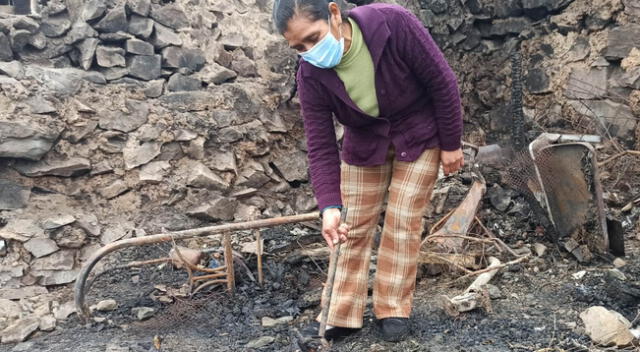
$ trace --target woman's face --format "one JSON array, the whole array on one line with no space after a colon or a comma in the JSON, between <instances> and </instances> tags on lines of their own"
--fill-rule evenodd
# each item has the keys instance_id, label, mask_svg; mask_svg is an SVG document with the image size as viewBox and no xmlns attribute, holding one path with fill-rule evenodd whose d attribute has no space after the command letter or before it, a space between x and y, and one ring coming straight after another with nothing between
<instances>
[{"instance_id":1,"label":"woman's face","mask_svg":"<svg viewBox=\"0 0 640 352\"><path fill-rule=\"evenodd\" d=\"M335 3L331 3L329 6L331 21L331 27L326 19L313 20L308 16L303 13L294 15L289 21L287 29L283 35L288 42L290 47L300 53L307 51L327 35L328 31L331 30L335 38L340 39L340 34L339 27L342 23L340 11Z\"/></svg>"}]
</instances>

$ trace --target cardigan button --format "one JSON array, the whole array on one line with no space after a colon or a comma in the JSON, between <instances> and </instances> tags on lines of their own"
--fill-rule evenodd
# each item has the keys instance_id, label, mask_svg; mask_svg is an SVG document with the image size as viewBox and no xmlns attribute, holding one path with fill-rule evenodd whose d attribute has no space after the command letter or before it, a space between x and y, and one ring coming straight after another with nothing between
<instances>
[{"instance_id":1,"label":"cardigan button","mask_svg":"<svg viewBox=\"0 0 640 352\"><path fill-rule=\"evenodd\" d=\"M407 153L405 152L403 152L399 155L401 155L401 157L406 157Z\"/></svg>"}]
</instances>

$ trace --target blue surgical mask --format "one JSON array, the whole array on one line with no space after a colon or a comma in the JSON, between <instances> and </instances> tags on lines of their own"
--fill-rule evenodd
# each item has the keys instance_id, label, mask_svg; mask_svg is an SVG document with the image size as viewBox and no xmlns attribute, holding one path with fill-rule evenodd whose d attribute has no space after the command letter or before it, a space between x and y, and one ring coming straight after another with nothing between
<instances>
[{"instance_id":1,"label":"blue surgical mask","mask_svg":"<svg viewBox=\"0 0 640 352\"><path fill-rule=\"evenodd\" d=\"M299 54L304 60L319 68L325 69L332 68L339 64L342 58L344 51L344 38L337 40L329 30L325 37L315 44L312 48L305 52ZM329 19L329 25L331 25L330 17Z\"/></svg>"}]
</instances>

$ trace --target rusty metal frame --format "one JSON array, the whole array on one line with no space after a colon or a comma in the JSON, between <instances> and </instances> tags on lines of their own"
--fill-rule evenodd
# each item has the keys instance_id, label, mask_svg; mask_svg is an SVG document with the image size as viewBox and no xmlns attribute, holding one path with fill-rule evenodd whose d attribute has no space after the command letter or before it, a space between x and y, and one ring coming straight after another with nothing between
<instances>
[{"instance_id":1,"label":"rusty metal frame","mask_svg":"<svg viewBox=\"0 0 640 352\"><path fill-rule=\"evenodd\" d=\"M138 246L148 245L196 237L221 233L226 233L224 241L225 252L230 251L231 247L229 232L272 227L286 224L297 223L316 220L320 217L318 212L303 214L235 223L225 224L192 229L158 234L142 237L120 240L106 245L93 254L81 269L76 279L74 290L74 297L76 309L79 316L87 320L91 317L91 313L85 302L85 297L87 292L91 285L87 283L92 270L99 261L109 254L121 249ZM233 266L233 259L232 255L225 255L225 264L228 268ZM227 277L225 281L230 289L235 285L234 278ZM207 282L211 284L218 283L217 280ZM202 289L203 284L197 288Z\"/></svg>"}]
</instances>

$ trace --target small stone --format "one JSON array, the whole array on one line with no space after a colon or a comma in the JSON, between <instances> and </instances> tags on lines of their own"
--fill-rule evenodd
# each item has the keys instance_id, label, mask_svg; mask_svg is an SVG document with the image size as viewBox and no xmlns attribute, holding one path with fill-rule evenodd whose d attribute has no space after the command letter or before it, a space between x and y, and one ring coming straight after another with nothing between
<instances>
[{"instance_id":1,"label":"small stone","mask_svg":"<svg viewBox=\"0 0 640 352\"><path fill-rule=\"evenodd\" d=\"M155 314L155 309L147 307L134 307L136 308L132 308L132 314L136 316L137 320L142 321L150 318L154 316Z\"/></svg>"},{"instance_id":2,"label":"small stone","mask_svg":"<svg viewBox=\"0 0 640 352\"><path fill-rule=\"evenodd\" d=\"M151 42L156 49L161 49L170 45L181 46L183 42L179 35L170 28L164 26L156 22L154 25L155 30L151 37Z\"/></svg>"},{"instance_id":3,"label":"small stone","mask_svg":"<svg viewBox=\"0 0 640 352\"><path fill-rule=\"evenodd\" d=\"M22 342L17 344L11 351L12 352L30 352L35 350L35 343L30 341L26 342Z\"/></svg>"},{"instance_id":4,"label":"small stone","mask_svg":"<svg viewBox=\"0 0 640 352\"><path fill-rule=\"evenodd\" d=\"M8 240L15 240L21 242L25 242L32 238L37 237L41 238L45 237L43 229L33 220L29 219L21 219L15 218L10 220L4 227L0 228L0 238Z\"/></svg>"},{"instance_id":5,"label":"small stone","mask_svg":"<svg viewBox=\"0 0 640 352\"><path fill-rule=\"evenodd\" d=\"M209 221L228 221L233 220L238 204L237 200L231 198L219 197L207 203L196 207L187 211L187 214L194 217Z\"/></svg>"},{"instance_id":6,"label":"small stone","mask_svg":"<svg viewBox=\"0 0 640 352\"><path fill-rule=\"evenodd\" d=\"M144 182L153 183L161 183L167 171L171 169L171 165L166 161L154 161L156 162L151 162L141 167L140 171L139 176L140 181Z\"/></svg>"},{"instance_id":7,"label":"small stone","mask_svg":"<svg viewBox=\"0 0 640 352\"><path fill-rule=\"evenodd\" d=\"M580 317L584 324L586 332L595 344L607 346L614 345L621 347L627 346L633 341L634 337L629 330L631 326L630 322L619 313L600 306L594 306L580 313Z\"/></svg>"},{"instance_id":8,"label":"small stone","mask_svg":"<svg viewBox=\"0 0 640 352\"><path fill-rule=\"evenodd\" d=\"M496 286L491 284L487 284L484 286L488 292L490 298L493 299L499 299L504 297L501 290Z\"/></svg>"},{"instance_id":9,"label":"small stone","mask_svg":"<svg viewBox=\"0 0 640 352\"><path fill-rule=\"evenodd\" d=\"M604 97L607 92L607 70L601 68L579 69L577 68L572 70L571 74L567 83L565 93L565 97L576 99L599 99Z\"/></svg>"},{"instance_id":10,"label":"small stone","mask_svg":"<svg viewBox=\"0 0 640 352\"><path fill-rule=\"evenodd\" d=\"M235 50L236 48L240 48L244 46L245 44L245 40L244 36L240 33L235 32L237 33L226 33L221 37L219 41L223 44L226 49L231 50Z\"/></svg>"},{"instance_id":11,"label":"small stone","mask_svg":"<svg viewBox=\"0 0 640 352\"><path fill-rule=\"evenodd\" d=\"M154 27L154 23L151 19L134 15L130 19L128 26L128 32L138 37L146 40L152 35Z\"/></svg>"},{"instance_id":12,"label":"small stone","mask_svg":"<svg viewBox=\"0 0 640 352\"><path fill-rule=\"evenodd\" d=\"M116 309L117 309L118 305L116 301L112 299L109 299L105 300L99 301L96 307L97 310L103 312L112 311Z\"/></svg>"},{"instance_id":13,"label":"small stone","mask_svg":"<svg viewBox=\"0 0 640 352\"><path fill-rule=\"evenodd\" d=\"M529 70L526 79L526 86L528 91L532 94L546 94L551 92L550 80L547 74L544 70L537 68Z\"/></svg>"},{"instance_id":14,"label":"small stone","mask_svg":"<svg viewBox=\"0 0 640 352\"><path fill-rule=\"evenodd\" d=\"M127 21L125 7L123 6L117 6L109 11L105 17L96 24L94 28L101 32L114 33L120 31L127 31Z\"/></svg>"},{"instance_id":15,"label":"small stone","mask_svg":"<svg viewBox=\"0 0 640 352\"><path fill-rule=\"evenodd\" d=\"M153 6L151 10L150 17L159 23L165 26L175 29L179 29L189 27L190 23L186 15L182 9L175 5L166 5L164 6Z\"/></svg>"},{"instance_id":16,"label":"small stone","mask_svg":"<svg viewBox=\"0 0 640 352\"><path fill-rule=\"evenodd\" d=\"M38 318L34 317L27 317L17 321L8 327L0 333L2 343L15 343L24 341L34 332L38 329L40 322Z\"/></svg>"},{"instance_id":17,"label":"small stone","mask_svg":"<svg viewBox=\"0 0 640 352\"><path fill-rule=\"evenodd\" d=\"M535 243L534 246L534 251L538 257L542 257L545 253L547 249L548 248L544 245L540 243Z\"/></svg>"},{"instance_id":18,"label":"small stone","mask_svg":"<svg viewBox=\"0 0 640 352\"><path fill-rule=\"evenodd\" d=\"M134 39L134 36L130 34L123 31L117 31L119 32L111 33L101 33L99 36L100 40L101 40L105 43L103 44L115 45L120 46L122 42L123 42L130 39Z\"/></svg>"},{"instance_id":19,"label":"small stone","mask_svg":"<svg viewBox=\"0 0 640 352\"><path fill-rule=\"evenodd\" d=\"M148 16L151 8L151 1L149 0L127 0L127 7L134 13L144 17Z\"/></svg>"},{"instance_id":20,"label":"small stone","mask_svg":"<svg viewBox=\"0 0 640 352\"><path fill-rule=\"evenodd\" d=\"M230 184L225 180L211 171L210 169L200 162L197 162L190 167L187 183L190 186L200 188L205 188L224 191L229 188Z\"/></svg>"},{"instance_id":21,"label":"small stone","mask_svg":"<svg viewBox=\"0 0 640 352\"><path fill-rule=\"evenodd\" d=\"M96 56L97 62L99 66L108 68L111 67L125 67L126 65L125 56L124 58L125 52L122 48L114 47L98 46L96 50Z\"/></svg>"},{"instance_id":22,"label":"small stone","mask_svg":"<svg viewBox=\"0 0 640 352\"><path fill-rule=\"evenodd\" d=\"M16 61L4 62L0 61L0 73L4 73L10 77L20 80L24 78L24 67L20 61Z\"/></svg>"},{"instance_id":23,"label":"small stone","mask_svg":"<svg viewBox=\"0 0 640 352\"><path fill-rule=\"evenodd\" d=\"M98 191L101 195L107 199L112 199L124 193L130 189L123 180L118 180L114 181L114 182Z\"/></svg>"},{"instance_id":24,"label":"small stone","mask_svg":"<svg viewBox=\"0 0 640 352\"><path fill-rule=\"evenodd\" d=\"M148 82L146 87L144 90L144 94L149 98L155 98L160 97L163 93L164 86L165 80L163 79L158 79L160 80L155 80Z\"/></svg>"},{"instance_id":25,"label":"small stone","mask_svg":"<svg viewBox=\"0 0 640 352\"><path fill-rule=\"evenodd\" d=\"M107 227L101 236L101 238L100 242L104 245L114 242L121 239L127 235L125 229L119 226L116 226L112 227Z\"/></svg>"},{"instance_id":26,"label":"small stone","mask_svg":"<svg viewBox=\"0 0 640 352\"><path fill-rule=\"evenodd\" d=\"M24 248L28 250L34 257L39 258L53 253L59 250L58 246L53 240L46 238L34 238L24 243Z\"/></svg>"},{"instance_id":27,"label":"small stone","mask_svg":"<svg viewBox=\"0 0 640 352\"><path fill-rule=\"evenodd\" d=\"M294 151L294 152L284 155L273 161L273 163L277 169L287 181L291 182L298 181L308 181L307 164L307 157L305 153L301 151Z\"/></svg>"},{"instance_id":28,"label":"small stone","mask_svg":"<svg viewBox=\"0 0 640 352\"><path fill-rule=\"evenodd\" d=\"M38 258L32 261L31 266L31 270L37 270L41 271L46 270L71 270L75 263L75 252L71 250L61 250L49 255L49 256Z\"/></svg>"},{"instance_id":29,"label":"small stone","mask_svg":"<svg viewBox=\"0 0 640 352\"><path fill-rule=\"evenodd\" d=\"M268 345L274 342L275 338L271 336L262 336L262 337L252 340L248 343L247 342L246 348L255 348L255 349L263 347Z\"/></svg>"},{"instance_id":30,"label":"small stone","mask_svg":"<svg viewBox=\"0 0 640 352\"><path fill-rule=\"evenodd\" d=\"M572 278L575 280L580 280L585 276L587 272L583 270L572 274Z\"/></svg>"},{"instance_id":31,"label":"small stone","mask_svg":"<svg viewBox=\"0 0 640 352\"><path fill-rule=\"evenodd\" d=\"M81 12L81 18L85 21L91 21L100 17L105 13L106 9L106 5L104 1L98 0L89 0L84 2Z\"/></svg>"},{"instance_id":32,"label":"small stone","mask_svg":"<svg viewBox=\"0 0 640 352\"><path fill-rule=\"evenodd\" d=\"M149 81L154 80L160 77L162 73L161 66L161 55L134 55L129 61L127 66L129 69L129 74L134 77L144 80Z\"/></svg>"},{"instance_id":33,"label":"small stone","mask_svg":"<svg viewBox=\"0 0 640 352\"><path fill-rule=\"evenodd\" d=\"M626 277L625 274L618 269L614 268L615 269L610 269L607 271L607 275L611 278L615 280L624 281L626 281Z\"/></svg>"},{"instance_id":34,"label":"small stone","mask_svg":"<svg viewBox=\"0 0 640 352\"><path fill-rule=\"evenodd\" d=\"M60 215L55 217L51 217L46 219L42 222L42 227L47 230L50 230L62 227L63 226L70 224L76 221L75 217L69 214L65 214L67 215Z\"/></svg>"},{"instance_id":35,"label":"small stone","mask_svg":"<svg viewBox=\"0 0 640 352\"><path fill-rule=\"evenodd\" d=\"M194 49L182 48L174 46L170 46L162 49L163 63L163 67L176 68L187 68L192 71L198 71L204 67L206 61L204 53L199 49Z\"/></svg>"},{"instance_id":36,"label":"small stone","mask_svg":"<svg viewBox=\"0 0 640 352\"><path fill-rule=\"evenodd\" d=\"M77 218L77 226L84 230L88 235L96 237L100 235L101 231L101 227L96 216L94 214L90 214Z\"/></svg>"},{"instance_id":37,"label":"small stone","mask_svg":"<svg viewBox=\"0 0 640 352\"><path fill-rule=\"evenodd\" d=\"M187 147L183 148L185 154L189 155L192 159L197 160L202 160L205 156L205 152L204 145L206 141L204 137L199 137L190 141Z\"/></svg>"},{"instance_id":38,"label":"small stone","mask_svg":"<svg viewBox=\"0 0 640 352\"><path fill-rule=\"evenodd\" d=\"M9 61L13 60L13 51L11 46L10 39L5 34L0 31L0 61Z\"/></svg>"},{"instance_id":39,"label":"small stone","mask_svg":"<svg viewBox=\"0 0 640 352\"><path fill-rule=\"evenodd\" d=\"M262 326L265 327L269 328L274 327L279 325L283 325L293 321L293 317L291 316L286 316L275 319L268 317L263 317L262 320Z\"/></svg>"},{"instance_id":40,"label":"small stone","mask_svg":"<svg viewBox=\"0 0 640 352\"><path fill-rule=\"evenodd\" d=\"M58 37L63 35L70 29L72 24L70 20L65 16L58 16L54 17L50 17L43 21L40 28L43 34L48 37Z\"/></svg>"},{"instance_id":41,"label":"small stone","mask_svg":"<svg viewBox=\"0 0 640 352\"><path fill-rule=\"evenodd\" d=\"M39 326L39 330L48 332L53 331L56 327L57 321L53 315L48 315L40 318Z\"/></svg>"},{"instance_id":42,"label":"small stone","mask_svg":"<svg viewBox=\"0 0 640 352\"><path fill-rule=\"evenodd\" d=\"M615 258L613 262L614 267L619 269L619 268L623 267L627 264L626 261L621 258Z\"/></svg>"},{"instance_id":43,"label":"small stone","mask_svg":"<svg viewBox=\"0 0 640 352\"><path fill-rule=\"evenodd\" d=\"M132 132L148 122L149 106L146 102L138 100L128 99L124 101L127 112L118 111L112 112L108 110L104 110L99 113L103 116L100 119L99 124L100 128L120 131L123 132Z\"/></svg>"},{"instance_id":44,"label":"small stone","mask_svg":"<svg viewBox=\"0 0 640 352\"><path fill-rule=\"evenodd\" d=\"M65 37L64 42L65 44L70 45L74 44L83 40L89 38L97 37L98 33L89 25L85 22L81 21L78 21L73 24L71 29Z\"/></svg>"},{"instance_id":45,"label":"small stone","mask_svg":"<svg viewBox=\"0 0 640 352\"><path fill-rule=\"evenodd\" d=\"M130 139L123 150L123 155L126 171L148 163L157 157L161 152L162 143L158 142L143 142L141 145L139 141L134 139Z\"/></svg>"},{"instance_id":46,"label":"small stone","mask_svg":"<svg viewBox=\"0 0 640 352\"><path fill-rule=\"evenodd\" d=\"M135 39L130 39L126 41L125 47L128 53L136 54L141 55L154 55L154 49L153 45L141 40Z\"/></svg>"},{"instance_id":47,"label":"small stone","mask_svg":"<svg viewBox=\"0 0 640 352\"><path fill-rule=\"evenodd\" d=\"M234 71L225 67L214 62L207 65L196 75L204 82L211 84L220 84L228 81L233 79L237 77L237 73Z\"/></svg>"},{"instance_id":48,"label":"small stone","mask_svg":"<svg viewBox=\"0 0 640 352\"><path fill-rule=\"evenodd\" d=\"M85 244L86 240L86 233L83 229L74 227L65 227L63 230L58 232L54 235L55 241L60 247L67 248L81 248Z\"/></svg>"},{"instance_id":49,"label":"small stone","mask_svg":"<svg viewBox=\"0 0 640 352\"><path fill-rule=\"evenodd\" d=\"M54 317L58 320L66 320L71 314L76 313L75 301L70 301L61 305L56 309L54 309Z\"/></svg>"},{"instance_id":50,"label":"small stone","mask_svg":"<svg viewBox=\"0 0 640 352\"><path fill-rule=\"evenodd\" d=\"M85 70L89 70L92 66L96 51L97 47L98 47L99 39L95 38L86 38L76 45L76 47L80 53L79 61L81 67Z\"/></svg>"},{"instance_id":51,"label":"small stone","mask_svg":"<svg viewBox=\"0 0 640 352\"><path fill-rule=\"evenodd\" d=\"M630 24L627 25L616 27L608 31L607 44L604 52L605 57L609 60L616 60L625 58L633 48L640 48L640 24Z\"/></svg>"},{"instance_id":52,"label":"small stone","mask_svg":"<svg viewBox=\"0 0 640 352\"><path fill-rule=\"evenodd\" d=\"M6 255L7 252L6 241L2 239L0 239L0 256L2 256Z\"/></svg>"},{"instance_id":53,"label":"small stone","mask_svg":"<svg viewBox=\"0 0 640 352\"><path fill-rule=\"evenodd\" d=\"M202 89L202 82L198 79L191 76L186 76L179 73L174 73L170 78L167 85L167 90L172 92L183 91L194 91Z\"/></svg>"},{"instance_id":54,"label":"small stone","mask_svg":"<svg viewBox=\"0 0 640 352\"><path fill-rule=\"evenodd\" d=\"M29 201L31 194L31 187L25 187L20 184L12 182L8 180L0 179L0 210L9 210L18 209L26 207Z\"/></svg>"}]
</instances>

